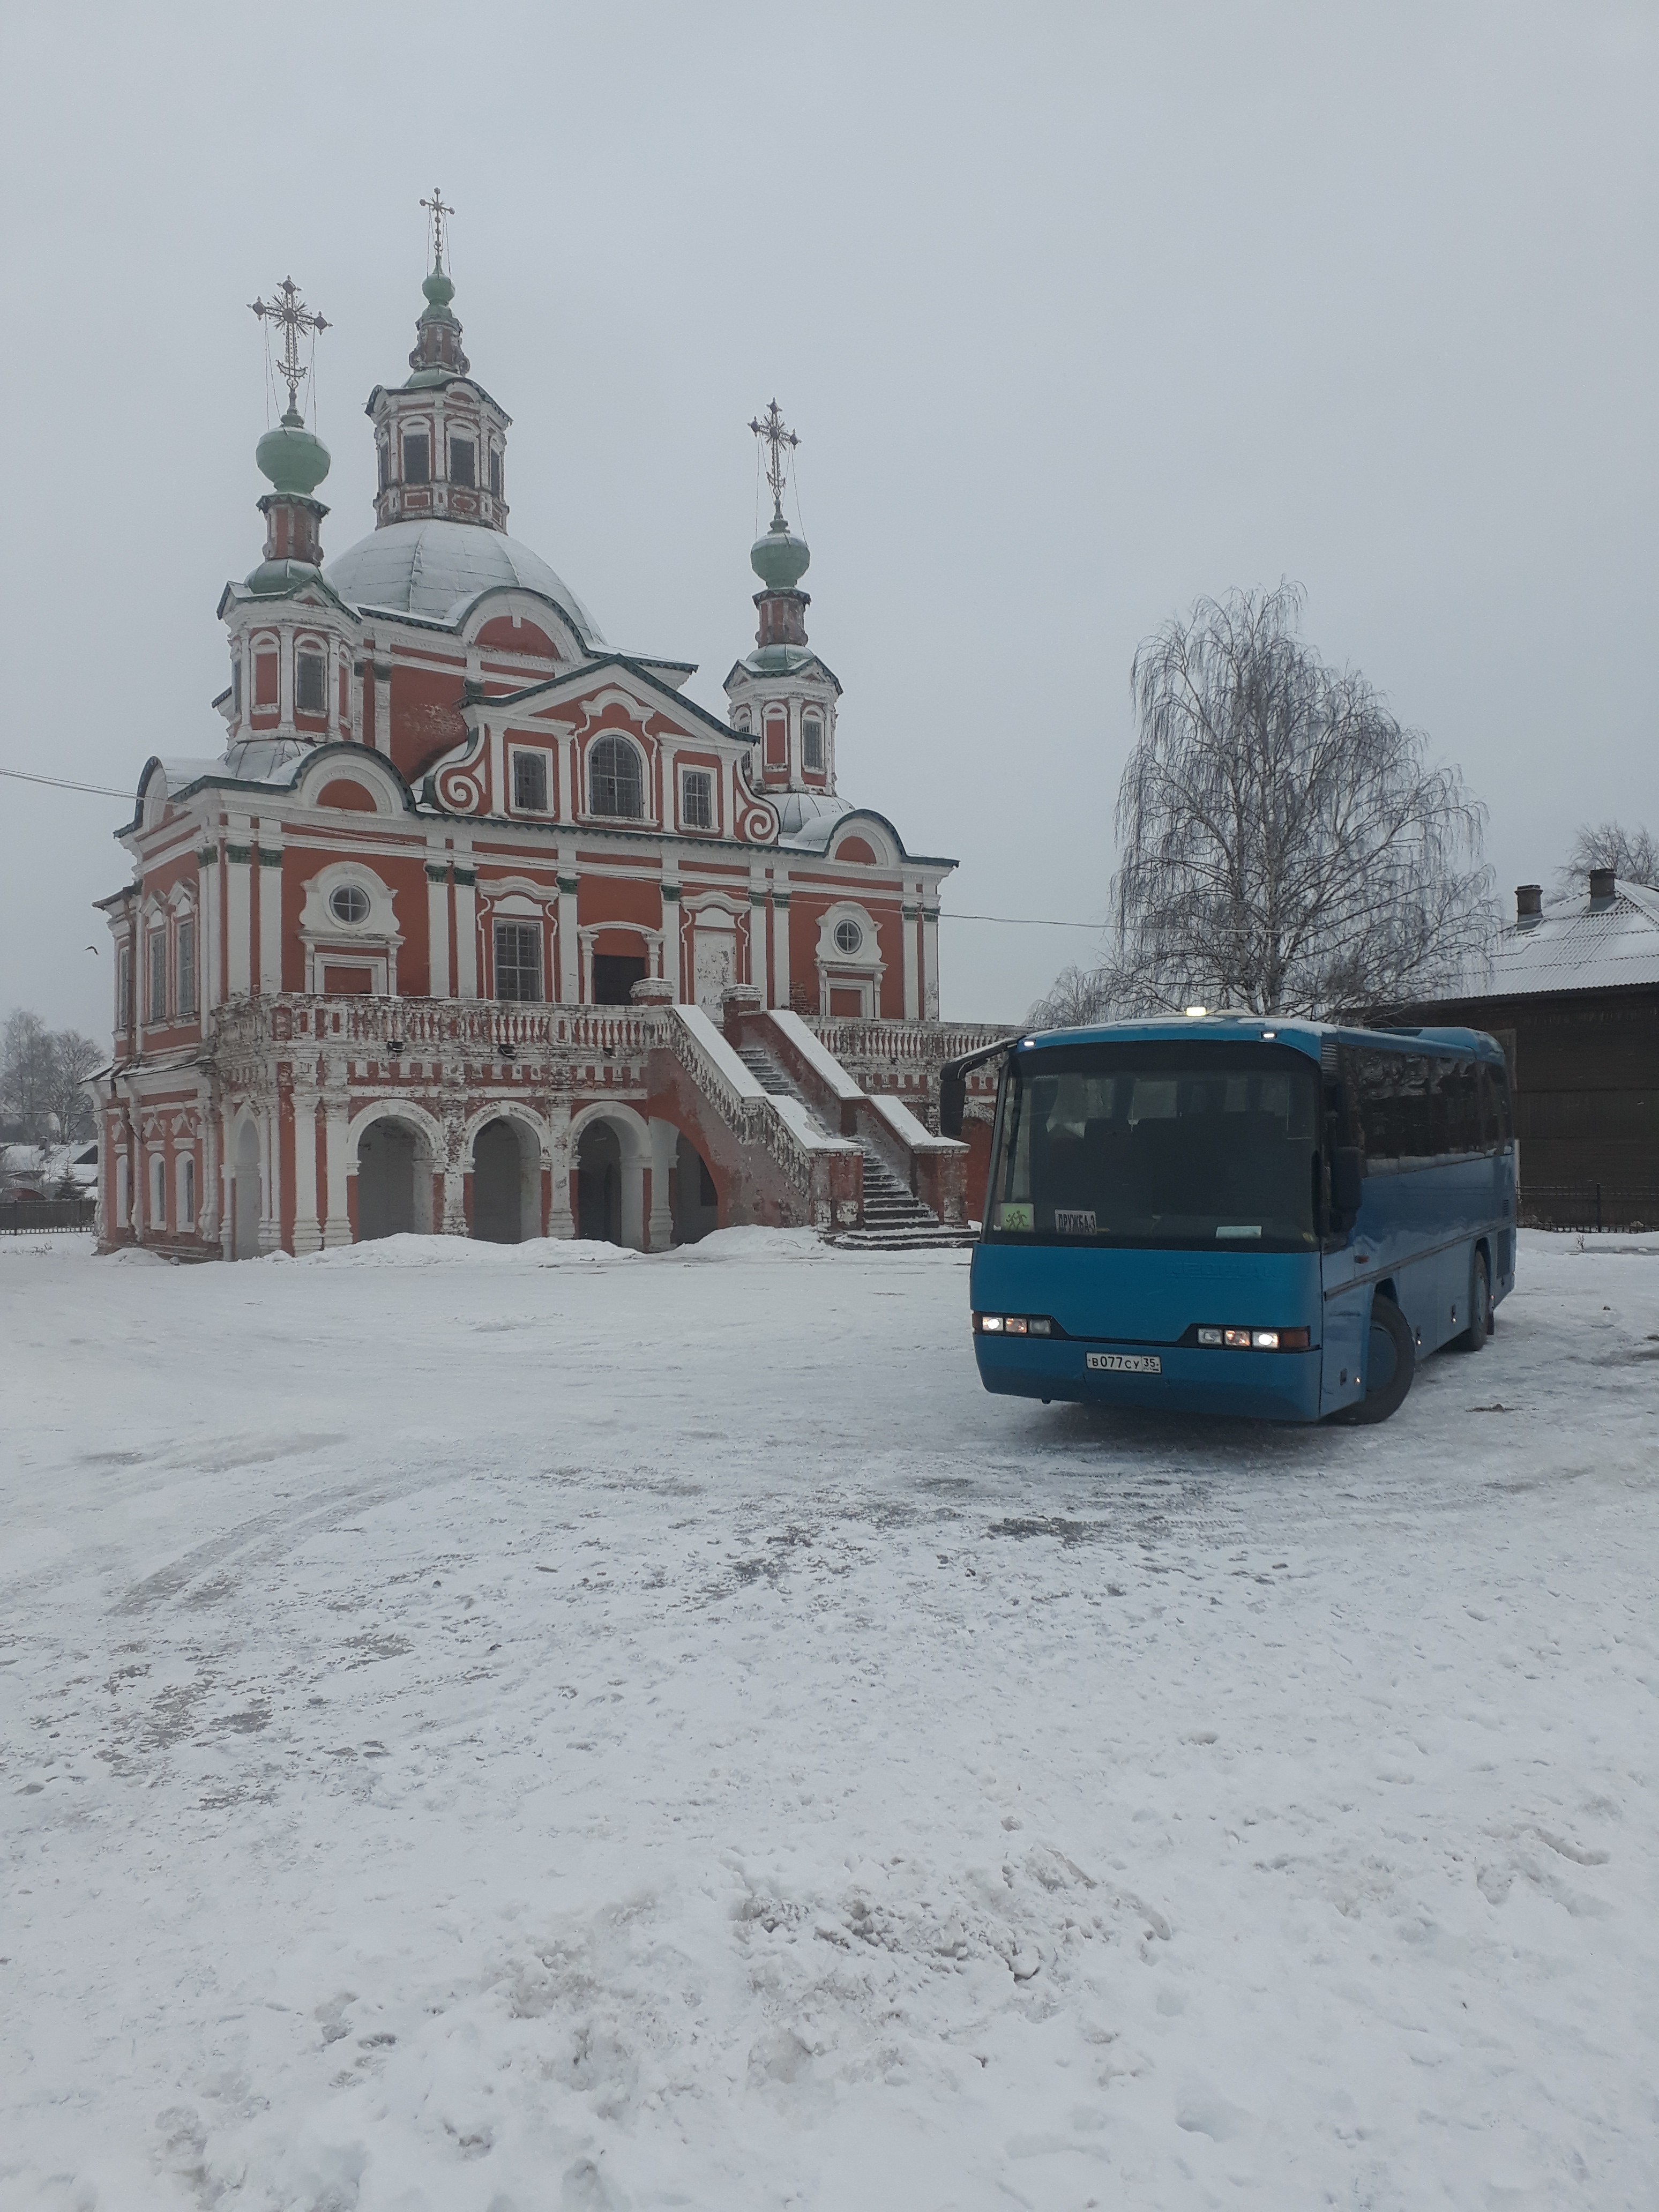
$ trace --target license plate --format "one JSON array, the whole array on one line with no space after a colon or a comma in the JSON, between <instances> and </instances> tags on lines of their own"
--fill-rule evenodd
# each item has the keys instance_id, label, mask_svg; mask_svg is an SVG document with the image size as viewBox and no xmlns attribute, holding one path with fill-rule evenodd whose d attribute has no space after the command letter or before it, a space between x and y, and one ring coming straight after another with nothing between
<instances>
[{"instance_id":1,"label":"license plate","mask_svg":"<svg viewBox=\"0 0 1659 2212\"><path fill-rule=\"evenodd\" d=\"M1161 1357L1151 1354L1123 1354L1110 1352L1092 1352L1085 1355L1088 1370L1138 1374L1161 1374Z\"/></svg>"}]
</instances>

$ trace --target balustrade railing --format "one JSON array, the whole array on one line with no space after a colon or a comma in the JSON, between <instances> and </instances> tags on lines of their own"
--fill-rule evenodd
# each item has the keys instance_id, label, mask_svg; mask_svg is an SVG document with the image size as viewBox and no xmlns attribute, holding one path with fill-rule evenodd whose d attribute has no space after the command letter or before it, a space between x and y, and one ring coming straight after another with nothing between
<instances>
[{"instance_id":1,"label":"balustrade railing","mask_svg":"<svg viewBox=\"0 0 1659 2212\"><path fill-rule=\"evenodd\" d=\"M425 1058L452 1051L491 1055L502 1050L636 1056L662 1042L661 1015L657 1010L461 1001L287 994L233 1003L218 1010L214 1021L217 1039L232 1048L254 1049L301 1043L365 1052L375 1057Z\"/></svg>"},{"instance_id":2,"label":"balustrade railing","mask_svg":"<svg viewBox=\"0 0 1659 2212\"><path fill-rule=\"evenodd\" d=\"M922 1070L936 1069L941 1063L1020 1033L1011 1024L915 1024L857 1018L806 1018L806 1025L834 1056L848 1067L884 1063Z\"/></svg>"}]
</instances>

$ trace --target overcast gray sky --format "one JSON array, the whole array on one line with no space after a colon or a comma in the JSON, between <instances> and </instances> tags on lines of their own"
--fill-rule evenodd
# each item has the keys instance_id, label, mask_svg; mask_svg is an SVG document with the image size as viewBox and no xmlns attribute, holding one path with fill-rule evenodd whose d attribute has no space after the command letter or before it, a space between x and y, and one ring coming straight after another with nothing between
<instances>
[{"instance_id":1,"label":"overcast gray sky","mask_svg":"<svg viewBox=\"0 0 1659 2212\"><path fill-rule=\"evenodd\" d=\"M1127 672L1136 640L1202 592L1299 578L1313 642L1362 668L1487 801L1499 884L1549 876L1578 820L1620 813L1659 824L1659 712L1653 695L1659 9L1633 4L945 6L424 5L58 7L11 0L3 15L5 514L0 544L0 764L129 789L151 751L216 751L225 662L216 596L260 555L254 446L266 422L262 337L246 304L290 272L333 325L317 348L318 426L334 454L325 547L337 554L371 527L368 389L403 375L425 264L419 198L438 182L453 204L456 299L475 373L511 411L512 530L568 578L616 644L697 661L703 703L750 639L755 474L748 418L775 393L798 429L813 641L842 679L842 788L892 816L911 849L960 857L946 911L1097 919L1105 911L1116 782L1133 734ZM0 1001L106 1034L109 957L90 902L125 880L120 802L0 781ZM946 1013L1017 1018L1088 936L957 921L942 939Z\"/></svg>"}]
</instances>

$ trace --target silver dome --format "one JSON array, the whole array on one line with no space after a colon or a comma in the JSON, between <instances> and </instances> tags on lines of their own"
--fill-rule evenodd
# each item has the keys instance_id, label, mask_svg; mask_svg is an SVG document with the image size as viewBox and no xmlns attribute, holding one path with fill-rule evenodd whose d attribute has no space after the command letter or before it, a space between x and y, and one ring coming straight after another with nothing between
<instances>
[{"instance_id":1,"label":"silver dome","mask_svg":"<svg viewBox=\"0 0 1659 2212\"><path fill-rule=\"evenodd\" d=\"M521 589L550 600L570 620L586 647L602 647L605 641L582 602L541 557L501 532L484 526L441 519L417 519L396 522L378 529L325 566L323 578L342 599L355 608L389 610L453 625L482 593L495 588Z\"/></svg>"}]
</instances>

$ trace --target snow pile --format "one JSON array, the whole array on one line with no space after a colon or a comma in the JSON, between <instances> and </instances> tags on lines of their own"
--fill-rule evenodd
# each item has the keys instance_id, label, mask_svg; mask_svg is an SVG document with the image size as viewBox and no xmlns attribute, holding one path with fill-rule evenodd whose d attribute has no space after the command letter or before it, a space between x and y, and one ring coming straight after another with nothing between
<instances>
[{"instance_id":1,"label":"snow pile","mask_svg":"<svg viewBox=\"0 0 1659 2212\"><path fill-rule=\"evenodd\" d=\"M0 1282L6 2005L0 2012L0 2205L8 2212L654 2212L1039 2207L1636 2206L1651 2195L1659 1865L1653 1600L1659 1277L1653 1256L1532 1235L1492 1346L1429 1362L1396 1420L1376 1431L1169 1424L985 1398L970 1365L964 1254L859 1255L739 1231L669 1259L557 1261L444 1241L446 1257L151 1270L143 1282L52 1243Z\"/></svg>"}]
</instances>

